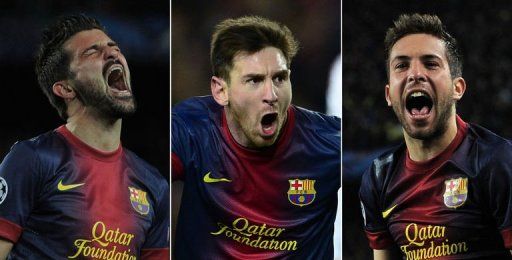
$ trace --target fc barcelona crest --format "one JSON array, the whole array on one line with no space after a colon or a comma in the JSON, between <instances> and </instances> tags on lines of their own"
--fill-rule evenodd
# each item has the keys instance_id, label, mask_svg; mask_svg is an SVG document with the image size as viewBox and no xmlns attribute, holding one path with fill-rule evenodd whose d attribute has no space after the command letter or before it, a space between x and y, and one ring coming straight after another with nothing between
<instances>
[{"instance_id":1,"label":"fc barcelona crest","mask_svg":"<svg viewBox=\"0 0 512 260\"><path fill-rule=\"evenodd\" d=\"M314 200L316 195L316 191L314 188L315 180L303 179L305 180L298 179L289 180L290 187L287 193L289 201L293 204L299 206L305 206L311 204Z\"/></svg>"},{"instance_id":2,"label":"fc barcelona crest","mask_svg":"<svg viewBox=\"0 0 512 260\"><path fill-rule=\"evenodd\" d=\"M144 191L137 189L133 187L129 187L130 195L130 199L132 207L139 213L143 215L147 215L149 211L150 206L147 200L147 193Z\"/></svg>"},{"instance_id":3,"label":"fc barcelona crest","mask_svg":"<svg viewBox=\"0 0 512 260\"><path fill-rule=\"evenodd\" d=\"M462 206L465 202L467 198L468 190L468 178L459 177L461 178L451 179L445 180L445 191L443 196L444 198L444 203L447 207L452 208L456 208Z\"/></svg>"}]
</instances>

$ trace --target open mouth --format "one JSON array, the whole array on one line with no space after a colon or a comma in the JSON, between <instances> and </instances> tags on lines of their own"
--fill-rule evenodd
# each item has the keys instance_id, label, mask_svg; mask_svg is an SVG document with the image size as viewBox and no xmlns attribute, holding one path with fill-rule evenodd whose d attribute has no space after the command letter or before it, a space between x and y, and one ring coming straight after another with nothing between
<instances>
[{"instance_id":1,"label":"open mouth","mask_svg":"<svg viewBox=\"0 0 512 260\"><path fill-rule=\"evenodd\" d=\"M433 106L433 102L431 97L426 93L420 91L416 91L409 94L409 95L406 99L406 108L411 115L420 117L423 116L427 116L431 111Z\"/></svg>"},{"instance_id":2,"label":"open mouth","mask_svg":"<svg viewBox=\"0 0 512 260\"><path fill-rule=\"evenodd\" d=\"M114 89L120 91L127 91L128 89L125 79L124 71L122 66L118 64L114 64L107 69L105 78L106 78L109 88Z\"/></svg>"},{"instance_id":3,"label":"open mouth","mask_svg":"<svg viewBox=\"0 0 512 260\"><path fill-rule=\"evenodd\" d=\"M261 120L262 129L264 134L267 135L272 135L276 132L277 126L277 122L278 114L274 112L275 113L270 113L263 116Z\"/></svg>"}]
</instances>

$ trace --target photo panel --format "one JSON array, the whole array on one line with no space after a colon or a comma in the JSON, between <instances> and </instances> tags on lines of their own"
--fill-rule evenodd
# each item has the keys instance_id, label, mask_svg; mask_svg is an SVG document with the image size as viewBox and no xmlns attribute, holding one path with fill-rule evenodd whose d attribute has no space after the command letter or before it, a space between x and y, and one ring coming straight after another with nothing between
<instances>
[{"instance_id":1,"label":"photo panel","mask_svg":"<svg viewBox=\"0 0 512 260\"><path fill-rule=\"evenodd\" d=\"M0 68L3 86L0 101L2 120L0 130L0 259L59 259L63 258L136 259L153 256L157 259L169 259L169 198L170 160L169 156L170 130L170 3L166 1L131 2L114 0L70 1L7 1L0 3L1 21ZM47 29L62 17L67 17L65 22ZM44 39L43 33L47 33L52 40ZM40 53L43 58L36 64Z\"/></svg>"},{"instance_id":2,"label":"photo panel","mask_svg":"<svg viewBox=\"0 0 512 260\"><path fill-rule=\"evenodd\" d=\"M490 3L482 1L461 4L453 1L388 1L384 2L366 1L343 1L342 26L343 36L343 218L343 258L348 259L372 259L372 251L369 245L369 235L364 233L364 222L383 217L371 215L367 206L362 208L359 193L363 174L371 167L372 163L384 163L393 161L373 161L378 157L405 141L402 127L393 110L385 100L385 87L389 82L389 73L386 69L388 54L385 50L384 41L387 29L393 26L393 22L402 14L411 14L415 13L437 15L449 33L456 39L462 60L462 75L466 88L461 99L456 102L456 113L465 122L480 125L509 140L512 133L508 113L512 105L509 86L511 57L509 47L511 39L507 31L510 26L512 10L507 3ZM409 236L411 245L400 248L392 242L392 247L409 257L428 250L432 239L421 240L411 223L418 223L412 219L407 233L396 232L392 235ZM465 244L470 252L475 249L466 236L456 241L451 237L439 237L433 244L432 252L443 243L450 245L454 243ZM423 192L425 197L443 204L443 195L447 196L445 184L439 184L436 193ZM448 226L465 225L462 218L442 222L439 226ZM398 192L392 197L380 198L383 206L399 196L406 197L410 193ZM427 210L413 218L419 219L423 216L436 216L437 211ZM470 183L468 200L481 198L474 194L475 187ZM441 87L428 77L429 84L433 84L433 93L442 92ZM391 217L391 207L380 209L386 217ZM375 191L376 196L383 196L387 190ZM498 205L505 207L509 200L505 199ZM481 208L492 208L492 205L482 204ZM484 232L493 232L497 234L495 229L490 228ZM450 208L451 202L445 202L445 208ZM456 206L461 211L470 209ZM496 218L479 212L487 218ZM465 194L465 189L461 189L460 194ZM459 175L452 177L457 181ZM400 206L392 211L401 210ZM365 189L365 197L369 191ZM501 229L507 225L502 223ZM473 160L468 163L478 163ZM462 181L460 187L465 187ZM499 216L496 221L500 223ZM418 235L416 240L414 234Z\"/></svg>"},{"instance_id":3,"label":"photo panel","mask_svg":"<svg viewBox=\"0 0 512 260\"><path fill-rule=\"evenodd\" d=\"M171 58L172 68L171 91L172 117L171 121L172 193L172 250L180 260L186 255L200 257L208 256L212 257L257 258L308 257L307 253L316 252L340 259L341 255L341 225L333 231L336 206L340 205L336 199L340 181L340 120L332 117L316 124L320 129L327 124L337 129L337 133L324 143L318 140L310 145L316 149L334 140L328 151L335 151L332 159L307 160L311 154L304 154L300 162L279 159L300 144L300 137L295 136L300 128L293 127L290 143L296 143L261 161L261 165L249 161L240 163L247 153L252 154L257 158L281 145L280 140L288 141L287 133L279 133L276 143L259 147L257 143L244 144L229 126L229 112L217 112L221 104L227 109L248 108L235 119L248 129L254 113L263 118L251 102L259 97L249 98L241 103L236 103L241 95L251 96L258 91L256 85L253 92L247 88L235 93L237 85L234 74L217 75L210 61L210 43L217 24L227 19L235 19L245 16L259 16L287 26L299 43L298 52L290 63L291 104L314 112L318 116L322 117L326 114L341 117L341 2L336 0L320 1L207 1L172 1L171 20ZM318 210L318 219L306 221L326 228L336 236L333 242L323 243L333 235L326 236L316 243L312 242L313 238L305 239L298 229L301 224L284 227L286 220L304 215L303 222L320 204L332 210L328 213ZM238 224L256 227L267 229L268 233L250 234L233 226ZM226 91L229 101L206 96L212 95L217 86L227 86ZM266 81L266 73L253 71L250 75L259 77L248 79L244 82ZM288 164L304 169L308 174L298 171L295 175L285 170ZM333 167L327 179L321 179L323 167ZM256 50L236 57L241 58L261 53ZM202 243L203 251L194 250L193 243ZM300 155L308 149L308 144L301 144ZM279 249L274 245L279 242L290 242ZM271 236L272 230L282 230L282 234ZM284 127L295 122L283 121ZM234 170L227 165L235 161ZM310 139L315 140L318 130ZM278 76L272 76L273 80L280 80ZM332 188L324 188L329 182ZM278 112L278 123L281 118Z\"/></svg>"}]
</instances>

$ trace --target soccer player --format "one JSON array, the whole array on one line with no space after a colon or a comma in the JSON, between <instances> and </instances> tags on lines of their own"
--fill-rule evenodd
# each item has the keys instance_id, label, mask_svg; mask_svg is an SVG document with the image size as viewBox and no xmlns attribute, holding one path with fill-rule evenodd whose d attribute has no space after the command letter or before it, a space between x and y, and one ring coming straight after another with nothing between
<instances>
[{"instance_id":1,"label":"soccer player","mask_svg":"<svg viewBox=\"0 0 512 260\"><path fill-rule=\"evenodd\" d=\"M135 112L135 103L132 90L128 65L119 47L106 33L98 21L82 14L63 17L44 31L36 62L36 73L41 88L51 103L67 123L54 130L28 140L16 143L3 161L0 167L0 258L27 259L167 259L169 255L168 235L169 217L169 185L158 171L120 144L120 135L122 118Z\"/></svg>"},{"instance_id":2,"label":"soccer player","mask_svg":"<svg viewBox=\"0 0 512 260\"><path fill-rule=\"evenodd\" d=\"M512 147L510 142L479 126L465 122L456 113L456 103L462 98L467 86L462 76L462 63L455 39L448 33L437 16L415 14L400 16L386 34L385 43L387 54L388 83L385 87L385 95L388 106L392 107L403 129L405 143L377 158L363 177L360 195L367 237L376 259L397 259L392 255L399 252L404 259L511 259L512 239Z\"/></svg>"},{"instance_id":3,"label":"soccer player","mask_svg":"<svg viewBox=\"0 0 512 260\"><path fill-rule=\"evenodd\" d=\"M174 248L176 259L268 259L272 258L333 259L333 231L337 202L337 191L340 186L340 119L304 109L290 104L292 96L290 77L290 64L299 46L289 29L285 26L261 17L250 16L236 19L227 19L217 25L211 40L211 61L213 72L210 84L212 96L196 97L183 101L172 109L172 180L182 180L184 184Z\"/></svg>"}]
</instances>

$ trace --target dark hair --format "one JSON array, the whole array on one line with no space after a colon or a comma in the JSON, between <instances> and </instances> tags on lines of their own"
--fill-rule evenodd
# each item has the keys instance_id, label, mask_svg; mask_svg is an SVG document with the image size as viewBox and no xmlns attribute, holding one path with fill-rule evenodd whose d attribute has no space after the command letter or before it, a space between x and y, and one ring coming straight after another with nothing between
<instances>
[{"instance_id":1,"label":"dark hair","mask_svg":"<svg viewBox=\"0 0 512 260\"><path fill-rule=\"evenodd\" d=\"M256 16L246 16L235 19L228 19L221 22L216 26L211 41L210 57L213 75L220 77L229 82L229 73L232 68L234 56L242 52L247 52L250 54L257 52L266 47L274 47L281 50L286 58L288 67L290 67L291 61L298 51L298 42L294 37L290 30L286 26L264 18Z\"/></svg>"},{"instance_id":2,"label":"dark hair","mask_svg":"<svg viewBox=\"0 0 512 260\"><path fill-rule=\"evenodd\" d=\"M37 53L36 58L35 69L39 85L43 92L48 98L52 106L56 108L61 118L67 120L66 106L63 99L55 95L52 90L52 87L55 82L72 77L69 67L70 63L70 55L64 50L63 46L65 42L78 32L94 29L105 30L96 19L81 14L60 17L57 21L44 29L42 36L42 40Z\"/></svg>"},{"instance_id":3,"label":"dark hair","mask_svg":"<svg viewBox=\"0 0 512 260\"><path fill-rule=\"evenodd\" d=\"M398 19L394 21L394 26L388 29L384 42L387 57L386 62L386 69L389 78L389 63L390 53L392 48L396 42L407 35L420 33L429 34L438 38L445 43L446 54L450 69L452 78L458 77L462 76L462 58L459 52L456 41L446 30L440 19L436 15L420 14L414 13L416 14L406 14L400 15Z\"/></svg>"}]
</instances>

